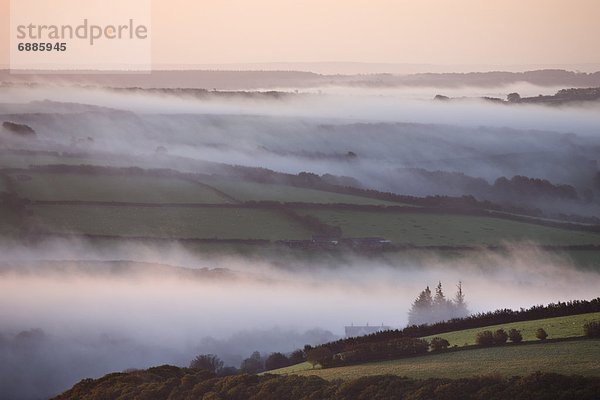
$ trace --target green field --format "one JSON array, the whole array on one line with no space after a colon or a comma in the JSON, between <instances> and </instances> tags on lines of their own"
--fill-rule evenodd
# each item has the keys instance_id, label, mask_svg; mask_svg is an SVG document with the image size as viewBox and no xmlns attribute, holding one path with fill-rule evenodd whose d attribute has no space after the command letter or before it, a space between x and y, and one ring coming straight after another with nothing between
<instances>
[{"instance_id":1,"label":"green field","mask_svg":"<svg viewBox=\"0 0 600 400\"><path fill-rule=\"evenodd\" d=\"M25 171L11 173L18 195L24 198L40 201L82 201L144 203L149 204L168 203L225 204L237 201L264 200L287 202L334 203L364 205L398 204L373 199L281 185L244 182L214 178L207 179L206 184L192 182L177 178L118 175L100 175ZM313 232L298 223L273 210L253 210L241 209L234 211L217 208L197 209L156 209L140 207L129 209L94 207L87 208L73 207L67 211L63 206L34 206L34 213L41 225L50 225L54 231L112 235L153 236L180 238L257 239L308 239ZM341 227L344 237L382 236L398 245L431 246L479 246L500 245L504 242L528 242L545 245L600 245L600 234L550 227L498 218L463 215L433 214L397 211L369 211L298 208L299 214L312 215L329 225ZM578 256L583 258L580 263L594 267L598 265L596 254Z\"/></svg>"},{"instance_id":2,"label":"green field","mask_svg":"<svg viewBox=\"0 0 600 400\"><path fill-rule=\"evenodd\" d=\"M12 175L16 183L17 191L20 196L33 200L48 201L62 201L67 200L90 201L148 203L225 203L230 202L227 198L207 186L175 178L115 175L93 175L66 173L27 172Z\"/></svg>"},{"instance_id":3,"label":"green field","mask_svg":"<svg viewBox=\"0 0 600 400\"><path fill-rule=\"evenodd\" d=\"M569 245L600 244L600 234L556 228L502 219L476 216L439 214L388 212L376 212L345 210L319 210L299 209L298 213L313 215L329 225L340 226L345 237L368 236L381 236L392 241L396 244L410 244L418 246L458 246L497 245L505 241L527 241L544 245Z\"/></svg>"},{"instance_id":4,"label":"green field","mask_svg":"<svg viewBox=\"0 0 600 400\"><path fill-rule=\"evenodd\" d=\"M32 165L64 164L70 164L77 165L87 163L85 159L65 157L38 154L34 155L28 154L23 154L5 153L0 155L0 166L3 168L27 168Z\"/></svg>"},{"instance_id":5,"label":"green field","mask_svg":"<svg viewBox=\"0 0 600 400\"><path fill-rule=\"evenodd\" d=\"M231 202L231 197L240 201L269 201L319 203L330 204L334 203L364 205L400 205L396 203L363 197L283 185L247 182L223 179L207 179L205 185L186 181L176 178L116 175L93 175L73 173L32 172L12 174L16 182L17 190L20 196L34 200L45 201L61 201L66 200L132 202L157 203L222 203ZM229 197L221 195L225 192Z\"/></svg>"},{"instance_id":6,"label":"green field","mask_svg":"<svg viewBox=\"0 0 600 400\"><path fill-rule=\"evenodd\" d=\"M211 179L206 181L207 184L217 189L226 193L236 199L242 201L266 201L291 202L321 203L326 204L337 203L346 204L369 205L401 205L397 203L357 196L283 185L240 181L221 179Z\"/></svg>"},{"instance_id":7,"label":"green field","mask_svg":"<svg viewBox=\"0 0 600 400\"><path fill-rule=\"evenodd\" d=\"M62 233L80 233L100 235L143 236L170 238L266 239L270 240L285 239L306 239L311 237L312 232L296 222L275 211L260 209L226 208L198 208L184 207L168 208L160 207L104 206L40 205L32 207L37 223L53 232Z\"/></svg>"},{"instance_id":8,"label":"green field","mask_svg":"<svg viewBox=\"0 0 600 400\"><path fill-rule=\"evenodd\" d=\"M491 348L482 348L380 362L325 369L314 369L307 363L273 371L269 373L307 375L316 375L328 380L356 378L362 376L390 374L420 379L433 378L459 378L480 375L498 374L505 376L525 375L538 371L571 374L600 376L600 340L587 340L541 343L529 345L513 345Z\"/></svg>"},{"instance_id":9,"label":"green field","mask_svg":"<svg viewBox=\"0 0 600 400\"><path fill-rule=\"evenodd\" d=\"M123 157L107 156L99 156L80 154L82 155L57 155L37 153L29 154L9 153L0 153L0 168L19 168L23 169L32 166L57 165L57 164L66 165L90 165L101 166L124 167L128 167L132 165L131 160Z\"/></svg>"},{"instance_id":10,"label":"green field","mask_svg":"<svg viewBox=\"0 0 600 400\"><path fill-rule=\"evenodd\" d=\"M504 329L507 333L509 329L516 329L520 330L524 340L536 340L535 335L535 331L539 328L545 329L548 334L548 338L561 338L583 336L583 326L586 322L593 321L600 321L600 312L577 315L511 323L471 329L446 333L425 337L428 340L436 336L444 338L449 341L451 346L455 345L459 346L475 344L475 337L477 333L486 330L494 331L498 329Z\"/></svg>"}]
</instances>

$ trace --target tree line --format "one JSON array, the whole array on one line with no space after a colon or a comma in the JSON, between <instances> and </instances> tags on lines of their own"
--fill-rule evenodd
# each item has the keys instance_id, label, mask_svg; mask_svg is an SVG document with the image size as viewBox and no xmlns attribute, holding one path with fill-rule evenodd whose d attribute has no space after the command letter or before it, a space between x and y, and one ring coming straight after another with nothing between
<instances>
[{"instance_id":1,"label":"tree line","mask_svg":"<svg viewBox=\"0 0 600 400\"><path fill-rule=\"evenodd\" d=\"M243 360L238 368L231 366L225 366L223 361L217 355L211 354L201 354L194 358L190 363L189 368L206 370L218 376L228 376L242 373L253 374L259 373L265 371L278 369L293 365L306 361L306 354L302 349L298 349L288 354L278 352L274 352L265 357L261 355L258 351L253 352L249 357Z\"/></svg>"},{"instance_id":2,"label":"tree line","mask_svg":"<svg viewBox=\"0 0 600 400\"><path fill-rule=\"evenodd\" d=\"M535 305L529 308L522 308L519 310L505 309L501 309L490 312L472 314L466 317L460 318L455 318L447 321L430 324L409 326L401 331L403 335L415 337L428 336L458 330L477 328L485 326L532 320L590 313L596 312L600 312L600 297L590 300L573 300L565 302L550 303L546 305Z\"/></svg>"}]
</instances>

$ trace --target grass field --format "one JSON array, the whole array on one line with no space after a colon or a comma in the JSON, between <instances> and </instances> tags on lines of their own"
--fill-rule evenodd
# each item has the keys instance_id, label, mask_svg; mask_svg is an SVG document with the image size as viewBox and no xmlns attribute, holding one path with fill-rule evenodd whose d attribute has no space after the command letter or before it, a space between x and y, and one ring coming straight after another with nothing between
<instances>
[{"instance_id":1,"label":"grass field","mask_svg":"<svg viewBox=\"0 0 600 400\"><path fill-rule=\"evenodd\" d=\"M262 201L267 200L283 202L293 202L322 203L327 204L336 203L366 205L401 205L397 203L357 196L296 187L283 185L239 181L220 179L210 179L205 183L226 193L236 199L242 201Z\"/></svg>"},{"instance_id":2,"label":"grass field","mask_svg":"<svg viewBox=\"0 0 600 400\"><path fill-rule=\"evenodd\" d=\"M64 156L57 155L36 153L38 154L20 154L7 152L9 153L0 153L0 166L3 168L28 168L32 166L54 165L58 164L71 165L92 165L101 166L128 167L132 165L131 160L124 157L99 156L89 155Z\"/></svg>"},{"instance_id":3,"label":"grass field","mask_svg":"<svg viewBox=\"0 0 600 400\"><path fill-rule=\"evenodd\" d=\"M29 154L17 154L5 153L0 155L0 165L4 168L27 168L31 165L65 164L77 165L82 164L86 164L88 160L80 158L64 157L49 155L38 154L34 155Z\"/></svg>"},{"instance_id":4,"label":"grass field","mask_svg":"<svg viewBox=\"0 0 600 400\"><path fill-rule=\"evenodd\" d=\"M530 241L538 244L549 245L569 245L600 244L600 234L548 227L532 224L501 219L475 216L389 212L376 212L345 210L307 210L297 210L301 214L310 214L331 225L340 226L345 236L382 236L398 244L410 244L418 246L452 246L497 245L504 241Z\"/></svg>"},{"instance_id":5,"label":"grass field","mask_svg":"<svg viewBox=\"0 0 600 400\"><path fill-rule=\"evenodd\" d=\"M535 331L539 328L545 329L548 334L548 338L561 338L581 336L584 334L583 330L583 326L586 322L593 321L600 321L600 312L577 315L519 322L458 331L425 337L428 340L436 336L442 337L449 341L451 346L456 345L461 346L475 344L475 337L477 333L487 329L493 331L503 328L507 333L509 329L516 329L520 330L524 340L536 340L535 335Z\"/></svg>"},{"instance_id":6,"label":"grass field","mask_svg":"<svg viewBox=\"0 0 600 400\"><path fill-rule=\"evenodd\" d=\"M551 342L538 344L475 349L389 361L326 369L311 369L310 364L306 363L270 372L281 374L316 375L328 380L356 378L362 376L390 374L420 379L433 378L460 378L478 375L499 374L505 376L526 375L537 371L571 374L600 376L600 340L589 340L583 340L553 343Z\"/></svg>"},{"instance_id":7,"label":"grass field","mask_svg":"<svg viewBox=\"0 0 600 400\"><path fill-rule=\"evenodd\" d=\"M32 207L36 221L53 232L66 233L79 233L103 235L141 236L171 238L266 239L272 240L281 239L308 239L313 233L298 223L275 211L259 209L215 208L200 208L180 207L174 208L119 206L85 206L39 205Z\"/></svg>"},{"instance_id":8,"label":"grass field","mask_svg":"<svg viewBox=\"0 0 600 400\"><path fill-rule=\"evenodd\" d=\"M211 179L206 181L206 185L198 184L174 178L131 176L91 175L72 173L28 172L13 175L16 181L19 195L33 200L52 201L70 200L160 203L219 203L232 202L226 196L220 195L219 190L240 201L264 201L323 203L328 204L335 203L365 205L400 205L396 203L363 197L295 187L283 185L256 183L222 179Z\"/></svg>"},{"instance_id":9,"label":"grass field","mask_svg":"<svg viewBox=\"0 0 600 400\"><path fill-rule=\"evenodd\" d=\"M174 178L151 177L141 176L95 176L82 174L62 173L30 172L24 174L18 174L14 175L19 196L35 200L59 200L102 201L152 203L226 203L230 201L214 190L203 185Z\"/></svg>"}]
</instances>

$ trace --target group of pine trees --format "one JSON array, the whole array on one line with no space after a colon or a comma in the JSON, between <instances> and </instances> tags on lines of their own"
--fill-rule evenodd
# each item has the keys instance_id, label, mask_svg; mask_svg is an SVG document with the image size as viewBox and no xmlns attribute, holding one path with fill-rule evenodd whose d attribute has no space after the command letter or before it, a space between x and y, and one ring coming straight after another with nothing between
<instances>
[{"instance_id":1,"label":"group of pine trees","mask_svg":"<svg viewBox=\"0 0 600 400\"><path fill-rule=\"evenodd\" d=\"M456 293L454 299L447 299L443 291L441 282L439 282L435 290L434 296L429 287L422 291L412 305L409 315L409 325L416 325L429 324L454 318L462 318L470 314L467 308L461 282L458 283Z\"/></svg>"}]
</instances>

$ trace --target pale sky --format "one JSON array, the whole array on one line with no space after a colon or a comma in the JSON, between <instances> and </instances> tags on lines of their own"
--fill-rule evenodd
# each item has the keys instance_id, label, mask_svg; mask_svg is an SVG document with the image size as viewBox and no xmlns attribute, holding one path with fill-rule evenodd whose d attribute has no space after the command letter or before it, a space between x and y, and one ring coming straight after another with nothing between
<instances>
[{"instance_id":1,"label":"pale sky","mask_svg":"<svg viewBox=\"0 0 600 400\"><path fill-rule=\"evenodd\" d=\"M155 65L182 65L280 62L346 62L460 65L471 64L508 65L600 63L600 0L152 0L152 58ZM9 35L8 0L0 0L1 11L0 64L8 64Z\"/></svg>"}]
</instances>

